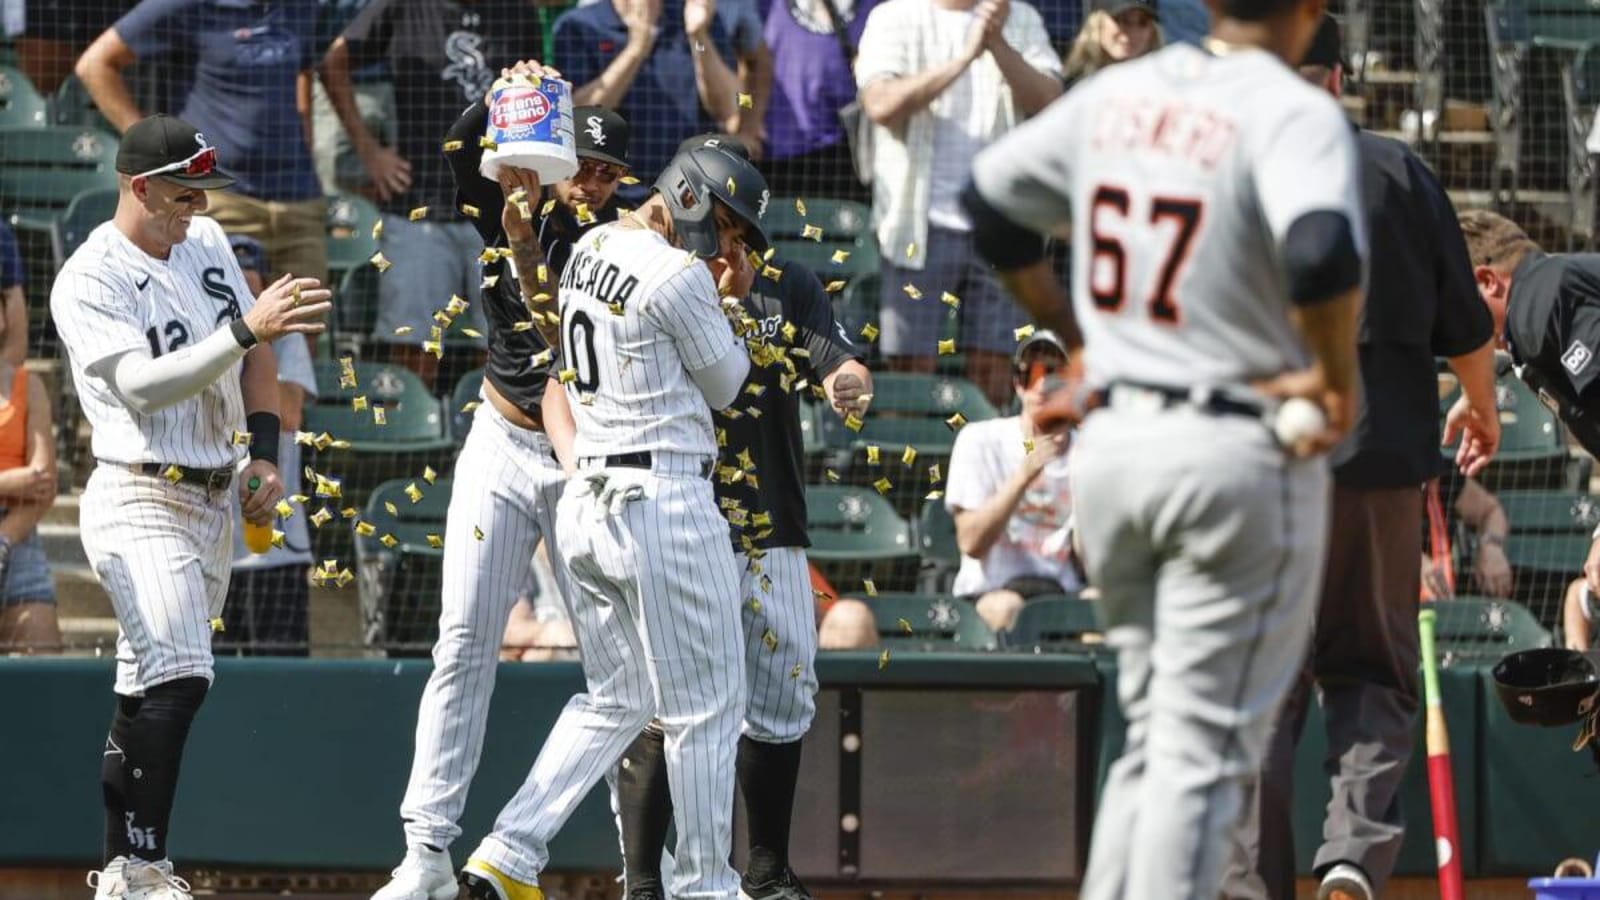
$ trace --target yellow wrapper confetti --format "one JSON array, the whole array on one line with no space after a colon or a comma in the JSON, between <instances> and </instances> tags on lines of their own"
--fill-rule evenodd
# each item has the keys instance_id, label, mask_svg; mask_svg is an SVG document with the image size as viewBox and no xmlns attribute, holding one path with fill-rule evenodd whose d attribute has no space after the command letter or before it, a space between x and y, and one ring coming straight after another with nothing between
<instances>
[{"instance_id":1,"label":"yellow wrapper confetti","mask_svg":"<svg viewBox=\"0 0 1600 900\"><path fill-rule=\"evenodd\" d=\"M913 242L907 245L905 249L905 257L909 259L916 257L917 248L917 244Z\"/></svg>"},{"instance_id":2,"label":"yellow wrapper confetti","mask_svg":"<svg viewBox=\"0 0 1600 900\"><path fill-rule=\"evenodd\" d=\"M542 367L547 365L554 359L554 350L547 348L533 355L531 359L531 364L535 367Z\"/></svg>"},{"instance_id":3,"label":"yellow wrapper confetti","mask_svg":"<svg viewBox=\"0 0 1600 900\"><path fill-rule=\"evenodd\" d=\"M1014 330L1014 336L1016 341L1020 342L1024 340L1035 332L1035 326L1031 324L1026 324L1019 327Z\"/></svg>"},{"instance_id":4,"label":"yellow wrapper confetti","mask_svg":"<svg viewBox=\"0 0 1600 900\"><path fill-rule=\"evenodd\" d=\"M767 629L763 634L762 641L769 652L775 652L778 645L778 640L776 635L771 629Z\"/></svg>"},{"instance_id":5,"label":"yellow wrapper confetti","mask_svg":"<svg viewBox=\"0 0 1600 900\"><path fill-rule=\"evenodd\" d=\"M921 291L914 285L910 283L906 283L901 289L911 300L920 300L923 296Z\"/></svg>"},{"instance_id":6,"label":"yellow wrapper confetti","mask_svg":"<svg viewBox=\"0 0 1600 900\"><path fill-rule=\"evenodd\" d=\"M825 472L825 479L831 483L838 483L842 480L840 474L836 471L828 468Z\"/></svg>"},{"instance_id":7,"label":"yellow wrapper confetti","mask_svg":"<svg viewBox=\"0 0 1600 900\"><path fill-rule=\"evenodd\" d=\"M875 325L869 323L862 326L860 333L861 337L868 341L874 341L879 334L879 328Z\"/></svg>"},{"instance_id":8,"label":"yellow wrapper confetti","mask_svg":"<svg viewBox=\"0 0 1600 900\"><path fill-rule=\"evenodd\" d=\"M753 109L753 98L749 93L737 93L737 101L740 108L747 109Z\"/></svg>"},{"instance_id":9,"label":"yellow wrapper confetti","mask_svg":"<svg viewBox=\"0 0 1600 900\"><path fill-rule=\"evenodd\" d=\"M276 515L281 519L292 517L294 514L293 506L286 500L280 499L274 508Z\"/></svg>"},{"instance_id":10,"label":"yellow wrapper confetti","mask_svg":"<svg viewBox=\"0 0 1600 900\"><path fill-rule=\"evenodd\" d=\"M373 416L375 424L381 426L386 425L386 409L381 406L373 407Z\"/></svg>"},{"instance_id":11,"label":"yellow wrapper confetti","mask_svg":"<svg viewBox=\"0 0 1600 900\"><path fill-rule=\"evenodd\" d=\"M887 477L882 477L873 482L873 487L882 495L887 495L893 488L892 482Z\"/></svg>"},{"instance_id":12,"label":"yellow wrapper confetti","mask_svg":"<svg viewBox=\"0 0 1600 900\"><path fill-rule=\"evenodd\" d=\"M420 206L409 211L408 216L409 220L413 222L420 221L427 216L428 210L428 206Z\"/></svg>"},{"instance_id":13,"label":"yellow wrapper confetti","mask_svg":"<svg viewBox=\"0 0 1600 900\"><path fill-rule=\"evenodd\" d=\"M423 493L415 482L411 482L404 488L404 492L412 504L417 504L423 497Z\"/></svg>"},{"instance_id":14,"label":"yellow wrapper confetti","mask_svg":"<svg viewBox=\"0 0 1600 900\"><path fill-rule=\"evenodd\" d=\"M790 671L790 679L798 679L802 673L803 669L803 665L797 662Z\"/></svg>"},{"instance_id":15,"label":"yellow wrapper confetti","mask_svg":"<svg viewBox=\"0 0 1600 900\"><path fill-rule=\"evenodd\" d=\"M581 225L592 224L596 219L594 215L586 204L580 203L575 206L575 217L577 222Z\"/></svg>"},{"instance_id":16,"label":"yellow wrapper confetti","mask_svg":"<svg viewBox=\"0 0 1600 900\"><path fill-rule=\"evenodd\" d=\"M807 214L807 209L804 200L797 197L794 203L796 211L801 217L805 217Z\"/></svg>"},{"instance_id":17,"label":"yellow wrapper confetti","mask_svg":"<svg viewBox=\"0 0 1600 900\"><path fill-rule=\"evenodd\" d=\"M932 490L925 496L925 500L929 500L929 501L941 499L945 493L941 490Z\"/></svg>"},{"instance_id":18,"label":"yellow wrapper confetti","mask_svg":"<svg viewBox=\"0 0 1600 900\"><path fill-rule=\"evenodd\" d=\"M371 231L371 238L375 241L380 239L383 233L383 221L380 219L374 222Z\"/></svg>"},{"instance_id":19,"label":"yellow wrapper confetti","mask_svg":"<svg viewBox=\"0 0 1600 900\"><path fill-rule=\"evenodd\" d=\"M839 249L834 251L831 257L831 262L836 265L841 265L847 261L851 254L848 250Z\"/></svg>"},{"instance_id":20,"label":"yellow wrapper confetti","mask_svg":"<svg viewBox=\"0 0 1600 900\"><path fill-rule=\"evenodd\" d=\"M376 527L369 522L362 521L358 521L355 527L356 533L363 537L369 537L376 533Z\"/></svg>"},{"instance_id":21,"label":"yellow wrapper confetti","mask_svg":"<svg viewBox=\"0 0 1600 900\"><path fill-rule=\"evenodd\" d=\"M353 507L346 507L340 510L340 516L347 520L353 520L359 515L359 511Z\"/></svg>"},{"instance_id":22,"label":"yellow wrapper confetti","mask_svg":"<svg viewBox=\"0 0 1600 900\"><path fill-rule=\"evenodd\" d=\"M930 483L937 484L942 480L941 468L939 463L934 463L929 466L928 470Z\"/></svg>"},{"instance_id":23,"label":"yellow wrapper confetti","mask_svg":"<svg viewBox=\"0 0 1600 900\"><path fill-rule=\"evenodd\" d=\"M875 597L879 594L877 588L873 579L868 578L863 581L864 592L870 597Z\"/></svg>"},{"instance_id":24,"label":"yellow wrapper confetti","mask_svg":"<svg viewBox=\"0 0 1600 900\"><path fill-rule=\"evenodd\" d=\"M901 460L903 465L909 466L913 465L917 455L917 451L912 445L906 445L901 456Z\"/></svg>"},{"instance_id":25,"label":"yellow wrapper confetti","mask_svg":"<svg viewBox=\"0 0 1600 900\"><path fill-rule=\"evenodd\" d=\"M399 541L391 534L386 533L379 538L380 544L387 548L392 548L398 545Z\"/></svg>"},{"instance_id":26,"label":"yellow wrapper confetti","mask_svg":"<svg viewBox=\"0 0 1600 900\"><path fill-rule=\"evenodd\" d=\"M403 325L395 328L393 333L397 336L403 336L412 333L414 330L413 326L407 325Z\"/></svg>"},{"instance_id":27,"label":"yellow wrapper confetti","mask_svg":"<svg viewBox=\"0 0 1600 900\"><path fill-rule=\"evenodd\" d=\"M763 511L752 515L751 523L754 527L761 528L771 527L771 514Z\"/></svg>"},{"instance_id":28,"label":"yellow wrapper confetti","mask_svg":"<svg viewBox=\"0 0 1600 900\"><path fill-rule=\"evenodd\" d=\"M171 483L177 483L182 479L183 471L175 465L170 465L162 472L162 476Z\"/></svg>"},{"instance_id":29,"label":"yellow wrapper confetti","mask_svg":"<svg viewBox=\"0 0 1600 900\"><path fill-rule=\"evenodd\" d=\"M958 412L946 419L945 422L950 429L954 431L959 429L964 426L967 422L966 418L962 414Z\"/></svg>"},{"instance_id":30,"label":"yellow wrapper confetti","mask_svg":"<svg viewBox=\"0 0 1600 900\"><path fill-rule=\"evenodd\" d=\"M271 546L282 550L285 546L286 536L284 532L275 529L271 532L270 541Z\"/></svg>"},{"instance_id":31,"label":"yellow wrapper confetti","mask_svg":"<svg viewBox=\"0 0 1600 900\"><path fill-rule=\"evenodd\" d=\"M512 324L512 332L525 332L531 330L535 327L532 321L521 320Z\"/></svg>"},{"instance_id":32,"label":"yellow wrapper confetti","mask_svg":"<svg viewBox=\"0 0 1600 900\"><path fill-rule=\"evenodd\" d=\"M475 339L481 338L482 334L475 329L469 328L464 328L460 330L464 336Z\"/></svg>"},{"instance_id":33,"label":"yellow wrapper confetti","mask_svg":"<svg viewBox=\"0 0 1600 900\"><path fill-rule=\"evenodd\" d=\"M351 446L351 442L347 440L330 440L329 444L332 448L342 450L348 450Z\"/></svg>"},{"instance_id":34,"label":"yellow wrapper confetti","mask_svg":"<svg viewBox=\"0 0 1600 900\"><path fill-rule=\"evenodd\" d=\"M385 257L380 250L372 256L369 261L380 273L385 272L392 265Z\"/></svg>"},{"instance_id":35,"label":"yellow wrapper confetti","mask_svg":"<svg viewBox=\"0 0 1600 900\"><path fill-rule=\"evenodd\" d=\"M384 501L384 507L391 517L398 517L399 513L397 505L391 501Z\"/></svg>"},{"instance_id":36,"label":"yellow wrapper confetti","mask_svg":"<svg viewBox=\"0 0 1600 900\"><path fill-rule=\"evenodd\" d=\"M367 397L364 395L358 395L353 397L351 403L353 411L358 412L366 410L369 406Z\"/></svg>"},{"instance_id":37,"label":"yellow wrapper confetti","mask_svg":"<svg viewBox=\"0 0 1600 900\"><path fill-rule=\"evenodd\" d=\"M241 446L248 445L252 437L252 433L233 430L231 438L232 445Z\"/></svg>"},{"instance_id":38,"label":"yellow wrapper confetti","mask_svg":"<svg viewBox=\"0 0 1600 900\"><path fill-rule=\"evenodd\" d=\"M864 421L853 413L846 414L843 424L853 432L859 432L864 425Z\"/></svg>"},{"instance_id":39,"label":"yellow wrapper confetti","mask_svg":"<svg viewBox=\"0 0 1600 900\"><path fill-rule=\"evenodd\" d=\"M729 177L726 183L726 187L730 196L736 195L737 187L735 180L731 177Z\"/></svg>"},{"instance_id":40,"label":"yellow wrapper confetti","mask_svg":"<svg viewBox=\"0 0 1600 900\"><path fill-rule=\"evenodd\" d=\"M824 233L822 228L811 224L806 224L803 228L801 238L821 242Z\"/></svg>"},{"instance_id":41,"label":"yellow wrapper confetti","mask_svg":"<svg viewBox=\"0 0 1600 900\"><path fill-rule=\"evenodd\" d=\"M426 541L429 546L434 549L442 549L443 545L443 541L441 536L437 534L426 534Z\"/></svg>"},{"instance_id":42,"label":"yellow wrapper confetti","mask_svg":"<svg viewBox=\"0 0 1600 900\"><path fill-rule=\"evenodd\" d=\"M345 568L340 570L334 580L338 588L344 588L356 578L349 568Z\"/></svg>"},{"instance_id":43,"label":"yellow wrapper confetti","mask_svg":"<svg viewBox=\"0 0 1600 900\"><path fill-rule=\"evenodd\" d=\"M947 291L941 293L940 301L953 309L959 309L961 301L957 295Z\"/></svg>"},{"instance_id":44,"label":"yellow wrapper confetti","mask_svg":"<svg viewBox=\"0 0 1600 900\"><path fill-rule=\"evenodd\" d=\"M442 359L442 342L435 340L423 342L422 348L424 352L433 355L437 358Z\"/></svg>"},{"instance_id":45,"label":"yellow wrapper confetti","mask_svg":"<svg viewBox=\"0 0 1600 900\"><path fill-rule=\"evenodd\" d=\"M460 315L468 309L470 305L469 301L453 293L446 305L445 310L452 318Z\"/></svg>"},{"instance_id":46,"label":"yellow wrapper confetti","mask_svg":"<svg viewBox=\"0 0 1600 900\"><path fill-rule=\"evenodd\" d=\"M447 153L456 152L463 148L465 142L458 140L449 140L442 143L442 151Z\"/></svg>"},{"instance_id":47,"label":"yellow wrapper confetti","mask_svg":"<svg viewBox=\"0 0 1600 900\"><path fill-rule=\"evenodd\" d=\"M780 331L786 341L792 342L795 338L798 332L797 327L791 322L785 322Z\"/></svg>"},{"instance_id":48,"label":"yellow wrapper confetti","mask_svg":"<svg viewBox=\"0 0 1600 900\"><path fill-rule=\"evenodd\" d=\"M498 149L498 143L487 136L479 137L478 143L479 147L486 150L493 151Z\"/></svg>"},{"instance_id":49,"label":"yellow wrapper confetti","mask_svg":"<svg viewBox=\"0 0 1600 900\"><path fill-rule=\"evenodd\" d=\"M309 518L314 527L319 528L333 519L333 514L325 508L322 508L313 513Z\"/></svg>"},{"instance_id":50,"label":"yellow wrapper confetti","mask_svg":"<svg viewBox=\"0 0 1600 900\"><path fill-rule=\"evenodd\" d=\"M897 619L897 625L904 634L913 634L914 630L910 622L906 618L902 617Z\"/></svg>"},{"instance_id":51,"label":"yellow wrapper confetti","mask_svg":"<svg viewBox=\"0 0 1600 900\"><path fill-rule=\"evenodd\" d=\"M556 200L552 198L546 201L541 207L540 212L541 216L548 216L555 208L557 204Z\"/></svg>"},{"instance_id":52,"label":"yellow wrapper confetti","mask_svg":"<svg viewBox=\"0 0 1600 900\"><path fill-rule=\"evenodd\" d=\"M224 622L222 618L219 617L210 619L210 627L213 632L218 633L224 632L225 628Z\"/></svg>"},{"instance_id":53,"label":"yellow wrapper confetti","mask_svg":"<svg viewBox=\"0 0 1600 900\"><path fill-rule=\"evenodd\" d=\"M479 254L479 262L486 265L492 263L498 259L498 257L493 248L487 248Z\"/></svg>"},{"instance_id":54,"label":"yellow wrapper confetti","mask_svg":"<svg viewBox=\"0 0 1600 900\"><path fill-rule=\"evenodd\" d=\"M577 376L576 371L571 368L561 369L558 375L558 379L563 385L573 383Z\"/></svg>"},{"instance_id":55,"label":"yellow wrapper confetti","mask_svg":"<svg viewBox=\"0 0 1600 900\"><path fill-rule=\"evenodd\" d=\"M425 466L425 468L422 476L425 482L431 485L434 484L437 477L437 474L431 466Z\"/></svg>"},{"instance_id":56,"label":"yellow wrapper confetti","mask_svg":"<svg viewBox=\"0 0 1600 900\"><path fill-rule=\"evenodd\" d=\"M622 316L624 312L622 304L618 303L607 303L606 305L609 312L614 316Z\"/></svg>"},{"instance_id":57,"label":"yellow wrapper confetti","mask_svg":"<svg viewBox=\"0 0 1600 900\"><path fill-rule=\"evenodd\" d=\"M878 465L880 462L880 447L876 445L868 445L866 449L867 462L871 465Z\"/></svg>"},{"instance_id":58,"label":"yellow wrapper confetti","mask_svg":"<svg viewBox=\"0 0 1600 900\"><path fill-rule=\"evenodd\" d=\"M481 290L492 290L497 284L500 277L499 275L489 275L484 278L481 283Z\"/></svg>"},{"instance_id":59,"label":"yellow wrapper confetti","mask_svg":"<svg viewBox=\"0 0 1600 900\"><path fill-rule=\"evenodd\" d=\"M483 530L479 527L475 525L473 531L475 539L479 541L483 541L485 537Z\"/></svg>"},{"instance_id":60,"label":"yellow wrapper confetti","mask_svg":"<svg viewBox=\"0 0 1600 900\"><path fill-rule=\"evenodd\" d=\"M637 177L630 175L625 175L620 179L620 183L626 185L636 185L640 183L640 181Z\"/></svg>"},{"instance_id":61,"label":"yellow wrapper confetti","mask_svg":"<svg viewBox=\"0 0 1600 900\"><path fill-rule=\"evenodd\" d=\"M825 286L825 291L828 293L835 293L842 290L846 286L847 282L843 280L834 280L829 282Z\"/></svg>"},{"instance_id":62,"label":"yellow wrapper confetti","mask_svg":"<svg viewBox=\"0 0 1600 900\"><path fill-rule=\"evenodd\" d=\"M753 612L758 613L762 610L762 605L758 599L754 598L750 598L748 605Z\"/></svg>"},{"instance_id":63,"label":"yellow wrapper confetti","mask_svg":"<svg viewBox=\"0 0 1600 900\"><path fill-rule=\"evenodd\" d=\"M1030 438L1023 438L1023 446L1026 454L1031 454L1035 448L1035 442Z\"/></svg>"},{"instance_id":64,"label":"yellow wrapper confetti","mask_svg":"<svg viewBox=\"0 0 1600 900\"><path fill-rule=\"evenodd\" d=\"M954 339L938 340L937 349L938 355L953 355L956 351L956 343Z\"/></svg>"}]
</instances>

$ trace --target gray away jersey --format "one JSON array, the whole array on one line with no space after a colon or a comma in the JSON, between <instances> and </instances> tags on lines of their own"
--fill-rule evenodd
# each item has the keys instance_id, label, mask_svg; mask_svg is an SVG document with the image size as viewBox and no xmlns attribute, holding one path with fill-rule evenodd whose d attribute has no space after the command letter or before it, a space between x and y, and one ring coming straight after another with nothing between
<instances>
[{"instance_id":1,"label":"gray away jersey","mask_svg":"<svg viewBox=\"0 0 1600 900\"><path fill-rule=\"evenodd\" d=\"M213 219L195 216L184 241L174 246L167 260L156 259L139 250L110 221L96 228L64 265L51 290L51 314L68 357L79 400L92 429L92 447L95 458L118 463L157 462L189 467L232 466L246 450L233 442L233 434L246 428L238 364L196 395L145 416L130 410L110 385L108 363L125 352L134 351L157 357L197 343L247 313L254 302L225 233Z\"/></svg>"},{"instance_id":2,"label":"gray away jersey","mask_svg":"<svg viewBox=\"0 0 1600 900\"><path fill-rule=\"evenodd\" d=\"M576 425L575 454L580 458L644 451L679 452L713 457L717 453L709 405L688 373L712 366L730 352L745 352L721 308L708 266L652 231L610 224L591 229L575 245L560 280L562 373Z\"/></svg>"},{"instance_id":3,"label":"gray away jersey","mask_svg":"<svg viewBox=\"0 0 1600 900\"><path fill-rule=\"evenodd\" d=\"M1095 386L1121 379L1174 386L1240 384L1307 365L1307 355L1288 316L1289 298L1280 249L1290 225L1308 212L1339 211L1349 218L1364 257L1366 244L1353 131L1337 102L1264 51L1247 48L1219 56L1188 45L1173 45L1147 57L1110 68L1076 87L1045 111L980 153L974 164L975 185L988 202L1017 223L1047 234L1072 224L1073 308L1086 342L1086 376Z\"/></svg>"}]
</instances>

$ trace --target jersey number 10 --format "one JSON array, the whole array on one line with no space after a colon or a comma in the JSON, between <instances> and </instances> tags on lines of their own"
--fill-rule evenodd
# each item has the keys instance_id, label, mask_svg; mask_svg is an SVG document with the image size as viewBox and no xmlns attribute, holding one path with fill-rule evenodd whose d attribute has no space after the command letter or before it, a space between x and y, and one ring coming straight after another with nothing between
<instances>
[{"instance_id":1,"label":"jersey number 10","mask_svg":"<svg viewBox=\"0 0 1600 900\"><path fill-rule=\"evenodd\" d=\"M591 394L597 390L599 383L597 352L594 345L595 324L584 310L571 310L563 323L562 334L564 357L573 370L573 385L580 393Z\"/></svg>"},{"instance_id":2,"label":"jersey number 10","mask_svg":"<svg viewBox=\"0 0 1600 900\"><path fill-rule=\"evenodd\" d=\"M1113 216L1125 222L1130 219L1131 201L1129 192L1124 188L1102 185L1092 196L1090 215L1091 255L1089 274L1089 290L1095 306L1104 311L1113 313L1121 310L1126 298L1128 251L1119 239L1106 235L1104 217ZM1180 320L1180 308L1174 293L1174 285L1187 260L1203 217L1203 203L1195 199L1156 197L1149 204L1148 223L1152 228L1170 219L1177 224L1160 265L1156 283L1146 302L1151 320L1175 326Z\"/></svg>"}]
</instances>

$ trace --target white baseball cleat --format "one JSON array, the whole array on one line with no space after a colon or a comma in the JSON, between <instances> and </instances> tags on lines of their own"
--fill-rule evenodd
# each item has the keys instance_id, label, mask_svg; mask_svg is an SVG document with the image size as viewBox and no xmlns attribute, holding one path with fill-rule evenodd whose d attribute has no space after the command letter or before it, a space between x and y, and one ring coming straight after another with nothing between
<instances>
[{"instance_id":1,"label":"white baseball cleat","mask_svg":"<svg viewBox=\"0 0 1600 900\"><path fill-rule=\"evenodd\" d=\"M126 900L193 900L188 882L174 875L171 860L149 862L131 858L125 865Z\"/></svg>"},{"instance_id":2,"label":"white baseball cleat","mask_svg":"<svg viewBox=\"0 0 1600 900\"><path fill-rule=\"evenodd\" d=\"M1375 896L1369 880L1361 868L1351 863L1341 862L1336 864L1324 874L1317 895L1319 900L1374 900Z\"/></svg>"},{"instance_id":3,"label":"white baseball cleat","mask_svg":"<svg viewBox=\"0 0 1600 900\"><path fill-rule=\"evenodd\" d=\"M94 900L117 900L127 895L127 886L123 871L128 861L126 856L117 856L108 862L104 869L89 872L85 882L95 890Z\"/></svg>"},{"instance_id":4,"label":"white baseball cleat","mask_svg":"<svg viewBox=\"0 0 1600 900\"><path fill-rule=\"evenodd\" d=\"M455 900L458 890L453 867L447 851L435 851L423 846L410 846L402 863L392 871L391 881L373 895L372 900Z\"/></svg>"}]
</instances>

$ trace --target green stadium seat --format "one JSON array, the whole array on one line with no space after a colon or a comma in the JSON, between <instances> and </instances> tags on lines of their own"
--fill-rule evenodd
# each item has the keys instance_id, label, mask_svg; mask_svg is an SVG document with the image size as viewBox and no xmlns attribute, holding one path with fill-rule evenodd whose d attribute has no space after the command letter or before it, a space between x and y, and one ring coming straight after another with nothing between
<instances>
[{"instance_id":1,"label":"green stadium seat","mask_svg":"<svg viewBox=\"0 0 1600 900\"><path fill-rule=\"evenodd\" d=\"M0 127L11 128L40 128L49 124L48 103L22 71L10 65L0 65Z\"/></svg>"},{"instance_id":2,"label":"green stadium seat","mask_svg":"<svg viewBox=\"0 0 1600 900\"><path fill-rule=\"evenodd\" d=\"M0 199L0 208L13 217L16 227L52 232L73 199L84 192L97 189L117 189L118 181L114 166L118 138L93 128L48 127L0 129Z\"/></svg>"},{"instance_id":3,"label":"green stadium seat","mask_svg":"<svg viewBox=\"0 0 1600 900\"><path fill-rule=\"evenodd\" d=\"M923 561L923 589L946 590L962 560L956 538L955 524L941 497L924 501L917 520L916 537Z\"/></svg>"},{"instance_id":4,"label":"green stadium seat","mask_svg":"<svg viewBox=\"0 0 1600 900\"><path fill-rule=\"evenodd\" d=\"M1512 532L1520 534L1559 533L1589 534L1600 522L1600 498L1585 494L1560 491L1506 491L1497 496L1510 524Z\"/></svg>"},{"instance_id":5,"label":"green stadium seat","mask_svg":"<svg viewBox=\"0 0 1600 900\"><path fill-rule=\"evenodd\" d=\"M465 406L480 402L480 395L485 377L483 367L468 372L458 380L451 392L448 413L453 438L458 445L464 442L472 423L473 413L465 411Z\"/></svg>"},{"instance_id":6,"label":"green stadium seat","mask_svg":"<svg viewBox=\"0 0 1600 900\"><path fill-rule=\"evenodd\" d=\"M341 344L359 344L371 338L377 317L379 298L378 280L381 276L378 270L367 261L362 262L344 271L338 282L338 290L334 302L333 324L337 342ZM419 341L426 336L417 336Z\"/></svg>"},{"instance_id":7,"label":"green stadium seat","mask_svg":"<svg viewBox=\"0 0 1600 900\"><path fill-rule=\"evenodd\" d=\"M841 592L855 593L862 589L864 580L871 578L877 587L888 590L913 588L921 559L912 543L909 524L899 516L889 502L870 489L839 485L809 485L806 489L809 534L812 544L806 555Z\"/></svg>"},{"instance_id":8,"label":"green stadium seat","mask_svg":"<svg viewBox=\"0 0 1600 900\"><path fill-rule=\"evenodd\" d=\"M98 110L87 90L76 76L68 76L49 99L50 123L58 125L96 128L111 133L115 132L115 128Z\"/></svg>"},{"instance_id":9,"label":"green stadium seat","mask_svg":"<svg viewBox=\"0 0 1600 900\"><path fill-rule=\"evenodd\" d=\"M1506 539L1506 554L1513 570L1514 579L1513 598L1529 608L1546 627L1554 627L1558 621L1565 588L1569 581L1579 576L1590 545L1588 534L1521 534L1514 532Z\"/></svg>"},{"instance_id":10,"label":"green stadium seat","mask_svg":"<svg viewBox=\"0 0 1600 900\"><path fill-rule=\"evenodd\" d=\"M337 283L344 273L366 264L378 250L378 243L372 236L373 227L381 218L381 213L371 202L355 194L341 193L327 198L327 247L331 280Z\"/></svg>"},{"instance_id":11,"label":"green stadium seat","mask_svg":"<svg viewBox=\"0 0 1600 900\"><path fill-rule=\"evenodd\" d=\"M83 192L75 196L67 207L60 221L60 239L63 258L58 261L58 265L74 252L95 228L108 221L114 216L120 192L115 188L102 188Z\"/></svg>"},{"instance_id":12,"label":"green stadium seat","mask_svg":"<svg viewBox=\"0 0 1600 900\"><path fill-rule=\"evenodd\" d=\"M1497 381L1497 404L1500 414L1502 433L1500 447L1493 462L1478 478L1491 491L1568 489L1574 486L1580 468L1567 448L1565 429L1533 391L1517 378L1509 377ZM1441 399L1441 411L1448 411L1460 392L1457 388ZM1447 460L1454 460L1455 444L1441 450Z\"/></svg>"},{"instance_id":13,"label":"green stadium seat","mask_svg":"<svg viewBox=\"0 0 1600 900\"><path fill-rule=\"evenodd\" d=\"M947 455L955 439L955 431L946 422L958 412L969 422L994 418L998 413L978 387L962 377L909 373L882 372L874 374L872 404L862 429L852 435L840 422L829 422L830 443L836 445L841 441L857 448L872 444L894 448L896 457L904 444L912 443L920 454Z\"/></svg>"},{"instance_id":14,"label":"green stadium seat","mask_svg":"<svg viewBox=\"0 0 1600 900\"><path fill-rule=\"evenodd\" d=\"M1552 646L1552 637L1528 608L1514 601L1472 596L1459 596L1451 599L1433 602L1425 606L1437 612L1435 632L1437 644L1446 661L1459 661L1467 659L1497 659L1507 653L1530 648Z\"/></svg>"},{"instance_id":15,"label":"green stadium seat","mask_svg":"<svg viewBox=\"0 0 1600 900\"><path fill-rule=\"evenodd\" d=\"M418 480L395 479L375 487L360 518L374 527L373 535L355 537L359 592L368 643L392 648L391 655L421 655L436 639L440 602L443 550L433 546L429 536L442 540L451 492L451 481L443 478L431 485ZM415 503L406 491L413 486L421 492ZM385 546L384 536L393 536L393 546Z\"/></svg>"},{"instance_id":16,"label":"green stadium seat","mask_svg":"<svg viewBox=\"0 0 1600 900\"><path fill-rule=\"evenodd\" d=\"M1003 635L1006 645L1010 648L1033 652L1064 649L1080 649L1084 644L1083 635L1097 633L1102 630L1095 605L1090 601L1074 596L1063 594L1040 596L1029 599L1021 609L1011 629Z\"/></svg>"},{"instance_id":17,"label":"green stadium seat","mask_svg":"<svg viewBox=\"0 0 1600 900\"><path fill-rule=\"evenodd\" d=\"M319 393L317 403L307 407L305 430L315 433L327 432L336 438L351 441L351 452L389 454L440 450L452 447L439 403L414 373L399 366L355 362L356 386L352 388L340 386L340 363L324 361L316 364ZM357 412L352 406L355 397L366 397L369 409ZM386 423L378 425L375 410L382 407Z\"/></svg>"},{"instance_id":18,"label":"green stadium seat","mask_svg":"<svg viewBox=\"0 0 1600 900\"><path fill-rule=\"evenodd\" d=\"M825 284L835 280L853 281L865 275L878 273L879 257L875 235L871 232L871 208L849 201L805 197L806 212L802 217L793 198L773 198L763 221L763 227L777 251L773 261L780 269L785 262L798 262L813 270ZM808 237L806 231L807 226L821 229L821 233ZM834 262L834 256L840 250L848 254L841 262Z\"/></svg>"},{"instance_id":19,"label":"green stadium seat","mask_svg":"<svg viewBox=\"0 0 1600 900\"><path fill-rule=\"evenodd\" d=\"M972 604L947 594L927 594L884 592L877 595L861 598L873 611L880 645L891 650L947 651L956 650L991 651L999 646L996 635L981 618Z\"/></svg>"}]
</instances>

